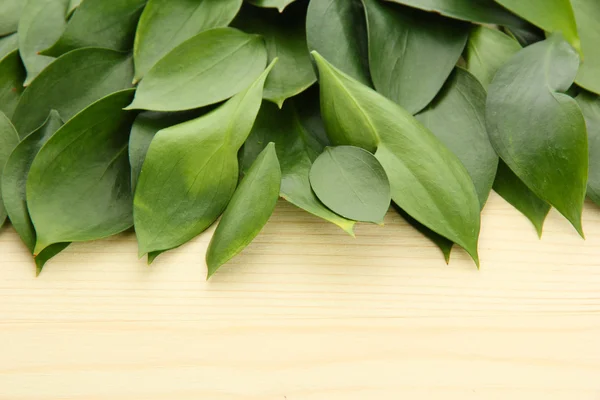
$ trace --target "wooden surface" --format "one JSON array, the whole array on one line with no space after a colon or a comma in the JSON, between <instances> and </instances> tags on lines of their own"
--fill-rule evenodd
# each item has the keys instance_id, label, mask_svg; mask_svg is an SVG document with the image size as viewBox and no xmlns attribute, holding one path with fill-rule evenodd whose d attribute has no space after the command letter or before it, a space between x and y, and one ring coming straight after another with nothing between
<instances>
[{"instance_id":1,"label":"wooden surface","mask_svg":"<svg viewBox=\"0 0 600 400\"><path fill-rule=\"evenodd\" d=\"M48 264L41 276L34 279L34 266L14 232L6 227L0 234L0 400L111 399L143 400L231 399L304 400L459 399L530 399L600 400L600 209L588 204L585 211L586 242L554 210L547 221L544 237L540 242L529 222L494 194L484 212L481 245L482 268L479 272L462 251L454 251L450 266L446 266L438 250L395 215L389 213L385 227L361 225L354 240L339 229L282 202L268 226L244 254L205 283L204 254L210 234L159 258L151 268L136 259L136 243L132 233L93 243L77 244Z\"/></svg>"}]
</instances>

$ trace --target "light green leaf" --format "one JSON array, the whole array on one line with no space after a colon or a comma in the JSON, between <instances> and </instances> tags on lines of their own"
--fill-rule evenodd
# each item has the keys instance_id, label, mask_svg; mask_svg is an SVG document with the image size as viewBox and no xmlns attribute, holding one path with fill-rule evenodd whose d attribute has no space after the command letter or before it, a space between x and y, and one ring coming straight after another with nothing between
<instances>
[{"instance_id":1,"label":"light green leaf","mask_svg":"<svg viewBox=\"0 0 600 400\"><path fill-rule=\"evenodd\" d=\"M582 111L586 121L588 135L589 157L589 174L587 186L587 196L598 205L600 205L600 96L585 92L578 95L576 100Z\"/></svg>"},{"instance_id":2,"label":"light green leaf","mask_svg":"<svg viewBox=\"0 0 600 400\"><path fill-rule=\"evenodd\" d=\"M5 166L2 176L2 191L6 209L13 227L29 250L33 254L36 241L36 233L28 211L26 197L26 182L32 162L40 149L53 134L64 124L57 112L53 110L42 126L21 141L12 152ZM58 243L50 246L42 251L35 259L38 276L47 261L68 246L69 243Z\"/></svg>"},{"instance_id":3,"label":"light green leaf","mask_svg":"<svg viewBox=\"0 0 600 400\"><path fill-rule=\"evenodd\" d=\"M232 28L216 28L201 33L182 43L160 60L146 75L140 84L133 103L127 109L143 109L157 111L177 111L197 108L222 101L234 95L250 85L263 71L267 62L267 54L263 39L259 36L247 34Z\"/></svg>"},{"instance_id":4,"label":"light green leaf","mask_svg":"<svg viewBox=\"0 0 600 400\"><path fill-rule=\"evenodd\" d=\"M578 35L575 17L570 0L495 0L495 1L536 26L548 32L561 32L565 38L576 50L581 51L581 43Z\"/></svg>"},{"instance_id":5,"label":"light green leaf","mask_svg":"<svg viewBox=\"0 0 600 400\"><path fill-rule=\"evenodd\" d=\"M72 50L88 47L96 47L122 51L130 50L133 46L133 42L137 24L145 4L147 0L121 0L117 1L95 0L84 0L75 10L62 35L44 48L43 55L58 57ZM66 7L69 7L68 0Z\"/></svg>"},{"instance_id":6,"label":"light green leaf","mask_svg":"<svg viewBox=\"0 0 600 400\"><path fill-rule=\"evenodd\" d=\"M262 35L265 39L269 60L276 58L280 59L266 80L263 97L277 104L281 108L285 100L302 92L316 82L316 78L307 46L305 28L304 8L297 12L290 11L280 16L275 10L261 10L251 7L245 7L241 13L234 22L235 26L245 31Z\"/></svg>"},{"instance_id":7,"label":"light green leaf","mask_svg":"<svg viewBox=\"0 0 600 400\"><path fill-rule=\"evenodd\" d=\"M247 170L257 156L269 142L274 142L282 172L282 180L280 196L296 206L314 215L338 226L349 234L354 236L353 230L354 222L346 219L334 213L325 207L317 198L311 188L309 178L309 172L313 162L322 151L327 138L321 139L324 131L318 106L318 97L309 91L285 104L281 110L271 103L263 103L251 133L241 152L241 165L243 170Z\"/></svg>"},{"instance_id":8,"label":"light green leaf","mask_svg":"<svg viewBox=\"0 0 600 400\"><path fill-rule=\"evenodd\" d=\"M386 0L388 1L406 5L430 12L435 12L447 17L479 23L515 26L520 26L522 23L519 18L494 2L494 0Z\"/></svg>"},{"instance_id":9,"label":"light green leaf","mask_svg":"<svg viewBox=\"0 0 600 400\"><path fill-rule=\"evenodd\" d=\"M51 109L57 110L61 117L66 121L92 103L113 92L130 87L133 75L133 67L131 58L124 54L108 49L87 48L73 51L58 59L50 65L40 75L24 92L18 104L13 117L13 121L21 137L25 137L44 122Z\"/></svg>"},{"instance_id":10,"label":"light green leaf","mask_svg":"<svg viewBox=\"0 0 600 400\"><path fill-rule=\"evenodd\" d=\"M64 125L47 141L33 161L28 176L26 187L27 204L37 236L34 254L38 254L49 246L58 243L88 241L107 237L128 229L132 224L132 198L130 182L130 173L127 156L128 135L133 119L132 113L122 111L123 107L131 101L133 89L113 93L99 100L83 110Z\"/></svg>"},{"instance_id":11,"label":"light green leaf","mask_svg":"<svg viewBox=\"0 0 600 400\"><path fill-rule=\"evenodd\" d=\"M317 197L331 210L344 217L352 220L382 224L384 217L390 206L391 199L390 186L386 173L377 159L370 153L362 148L351 146L338 146L336 147L328 147L314 162L310 172L310 183Z\"/></svg>"},{"instance_id":12,"label":"light green leaf","mask_svg":"<svg viewBox=\"0 0 600 400\"><path fill-rule=\"evenodd\" d=\"M0 36L8 35L17 31L19 20L26 2L25 0L3 0L0 3Z\"/></svg>"},{"instance_id":13,"label":"light green leaf","mask_svg":"<svg viewBox=\"0 0 600 400\"><path fill-rule=\"evenodd\" d=\"M327 131L333 143L337 145L356 145L372 152L383 166L389 178L393 201L419 222L464 248L478 264L477 246L480 223L480 203L468 172L457 157L411 115L396 104L338 70L317 54L313 53L318 64L321 93L321 107Z\"/></svg>"},{"instance_id":14,"label":"light green leaf","mask_svg":"<svg viewBox=\"0 0 600 400\"><path fill-rule=\"evenodd\" d=\"M250 85L250 86L213 111L196 119L159 131L154 138L147 153L138 181L134 199L134 217L140 255L165 251L180 246L208 228L224 210L232 196L238 182L238 166L237 153L249 134L260 107L264 82L273 64Z\"/></svg>"},{"instance_id":15,"label":"light green leaf","mask_svg":"<svg viewBox=\"0 0 600 400\"><path fill-rule=\"evenodd\" d=\"M279 195L281 180L281 171L274 146L271 142L259 155L241 182L231 199L215 231L208 248L206 259L208 269L207 278L213 275L217 269L242 251L261 231L274 211Z\"/></svg>"},{"instance_id":16,"label":"light green leaf","mask_svg":"<svg viewBox=\"0 0 600 400\"><path fill-rule=\"evenodd\" d=\"M135 36L134 51L135 73L135 80L139 81L159 60L180 44L203 31L214 28L227 26L234 18L241 6L243 0L149 0L141 16Z\"/></svg>"},{"instance_id":17,"label":"light green leaf","mask_svg":"<svg viewBox=\"0 0 600 400\"><path fill-rule=\"evenodd\" d=\"M30 84L34 79L42 71L54 60L46 55L42 55L39 53L55 42L62 34L66 26L66 22L69 0L27 0L18 27L18 35L20 55L27 71L27 78L25 82L26 86ZM44 118L49 114L46 111ZM40 122L35 127L39 126Z\"/></svg>"},{"instance_id":18,"label":"light green leaf","mask_svg":"<svg viewBox=\"0 0 600 400\"><path fill-rule=\"evenodd\" d=\"M296 0L245 0L252 4L259 7L268 8L276 8L281 14L285 8Z\"/></svg>"},{"instance_id":19,"label":"light green leaf","mask_svg":"<svg viewBox=\"0 0 600 400\"><path fill-rule=\"evenodd\" d=\"M555 34L546 40L523 49L510 59L498 72L489 88L486 113L488 132L495 150L513 172L539 197L554 207L568 219L583 237L581 216L586 189L588 161L587 137L584 118L575 100L561 92L568 90L576 76L579 65L579 58L577 54L560 34Z\"/></svg>"},{"instance_id":20,"label":"light green leaf","mask_svg":"<svg viewBox=\"0 0 600 400\"><path fill-rule=\"evenodd\" d=\"M14 127L7 116L0 111L0 185L1 183L2 172L10 155L10 154L19 141L18 135ZM6 210L4 206L3 199L4 196L0 187L0 228L4 223L7 216Z\"/></svg>"},{"instance_id":21,"label":"light green leaf","mask_svg":"<svg viewBox=\"0 0 600 400\"><path fill-rule=\"evenodd\" d=\"M0 60L0 112L4 113L8 118L12 118L16 107L23 91L23 84L26 74L17 50L15 50Z\"/></svg>"},{"instance_id":22,"label":"light green leaf","mask_svg":"<svg viewBox=\"0 0 600 400\"><path fill-rule=\"evenodd\" d=\"M586 89L600 95L600 2L596 0L571 0L572 5L575 13L583 53L583 57L578 74L575 81L578 85Z\"/></svg>"},{"instance_id":23,"label":"light green leaf","mask_svg":"<svg viewBox=\"0 0 600 400\"><path fill-rule=\"evenodd\" d=\"M82 1L83 0L70 0L68 10L68 15L71 16L75 10L79 7Z\"/></svg>"},{"instance_id":24,"label":"light green leaf","mask_svg":"<svg viewBox=\"0 0 600 400\"><path fill-rule=\"evenodd\" d=\"M360 0L310 0L306 20L306 29L308 48L320 53L338 68L364 84L371 85L371 80L369 74L367 37L365 16Z\"/></svg>"},{"instance_id":25,"label":"light green leaf","mask_svg":"<svg viewBox=\"0 0 600 400\"><path fill-rule=\"evenodd\" d=\"M470 28L468 24L406 7L383 3L378 0L363 0L367 16L369 44L369 58L371 75L375 89L413 114L420 111L430 103L442 87L459 59L467 41Z\"/></svg>"},{"instance_id":26,"label":"light green leaf","mask_svg":"<svg viewBox=\"0 0 600 400\"><path fill-rule=\"evenodd\" d=\"M10 53L18 49L18 34L14 33L4 37L0 37L0 61Z\"/></svg>"}]
</instances>

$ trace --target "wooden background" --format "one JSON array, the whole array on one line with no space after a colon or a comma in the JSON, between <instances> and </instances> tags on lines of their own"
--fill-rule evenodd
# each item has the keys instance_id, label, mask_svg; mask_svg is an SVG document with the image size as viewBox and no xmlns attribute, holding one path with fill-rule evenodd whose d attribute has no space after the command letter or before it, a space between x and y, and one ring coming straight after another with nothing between
<instances>
[{"instance_id":1,"label":"wooden background","mask_svg":"<svg viewBox=\"0 0 600 400\"><path fill-rule=\"evenodd\" d=\"M448 267L436 248L391 212L384 227L360 225L354 240L335 227L282 202L265 230L241 256L206 282L204 256L210 233L175 251L163 255L150 267L137 260L135 237L130 234L92 243L76 244L48 264L41 276L34 279L34 266L11 227L0 232L0 400L112 399L142 400L232 399L302 400L461 399L530 399L600 400L600 209L588 203L585 212L586 242L553 210L541 242L527 220L493 194L484 212L481 245L482 268L479 272L462 251L455 251Z\"/></svg>"}]
</instances>

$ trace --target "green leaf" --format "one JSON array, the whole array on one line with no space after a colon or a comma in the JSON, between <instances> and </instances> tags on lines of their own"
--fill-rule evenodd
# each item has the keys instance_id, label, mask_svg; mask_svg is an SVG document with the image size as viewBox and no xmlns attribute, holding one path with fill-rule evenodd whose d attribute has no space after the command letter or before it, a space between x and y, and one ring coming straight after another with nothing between
<instances>
[{"instance_id":1,"label":"green leaf","mask_svg":"<svg viewBox=\"0 0 600 400\"><path fill-rule=\"evenodd\" d=\"M68 15L71 16L75 10L79 7L82 1L83 0L70 0L68 10Z\"/></svg>"},{"instance_id":2,"label":"green leaf","mask_svg":"<svg viewBox=\"0 0 600 400\"><path fill-rule=\"evenodd\" d=\"M338 146L336 147L328 147L314 162L310 172L310 183L317 197L331 210L344 217L352 220L382 224L386 213L389 209L391 200L390 185L386 173L377 159L370 153L362 148L351 146Z\"/></svg>"},{"instance_id":3,"label":"green leaf","mask_svg":"<svg viewBox=\"0 0 600 400\"><path fill-rule=\"evenodd\" d=\"M22 85L26 75L17 50L15 50L0 60L0 112L4 113L8 118L12 118L16 107L23 91L23 87Z\"/></svg>"},{"instance_id":4,"label":"green leaf","mask_svg":"<svg viewBox=\"0 0 600 400\"><path fill-rule=\"evenodd\" d=\"M201 32L214 28L227 26L234 18L241 6L243 0L149 0L141 16L135 36L134 51L135 73L135 80L139 81L159 60L180 44Z\"/></svg>"},{"instance_id":5,"label":"green leaf","mask_svg":"<svg viewBox=\"0 0 600 400\"><path fill-rule=\"evenodd\" d=\"M0 37L0 61L10 53L18 49L18 34L14 33L4 37Z\"/></svg>"},{"instance_id":6,"label":"green leaf","mask_svg":"<svg viewBox=\"0 0 600 400\"><path fill-rule=\"evenodd\" d=\"M515 26L520 26L522 23L519 18L494 2L494 0L386 0L388 1L406 5L430 12L434 12L450 18L479 23Z\"/></svg>"},{"instance_id":7,"label":"green leaf","mask_svg":"<svg viewBox=\"0 0 600 400\"><path fill-rule=\"evenodd\" d=\"M521 46L525 47L543 40L546 38L544 31L531 24L526 24L522 27L512 27L504 29L508 35L517 41Z\"/></svg>"},{"instance_id":8,"label":"green leaf","mask_svg":"<svg viewBox=\"0 0 600 400\"><path fill-rule=\"evenodd\" d=\"M251 133L241 152L241 164L243 170L247 170L257 156L269 142L274 142L281 167L282 179L280 196L292 204L314 215L338 226L353 237L353 230L354 222L346 219L334 213L325 207L317 198L311 188L309 178L309 172L313 162L322 151L323 147L320 130L324 131L318 106L318 97L312 95L309 91L285 104L281 110L271 103L263 103Z\"/></svg>"},{"instance_id":9,"label":"green leaf","mask_svg":"<svg viewBox=\"0 0 600 400\"><path fill-rule=\"evenodd\" d=\"M308 48L318 52L326 58L335 66L365 85L371 85L371 80L369 75L368 54L368 45L365 16L360 0L310 0L306 20L306 29Z\"/></svg>"},{"instance_id":10,"label":"green leaf","mask_svg":"<svg viewBox=\"0 0 600 400\"><path fill-rule=\"evenodd\" d=\"M12 152L5 166L2 176L2 191L6 209L13 227L29 250L33 254L36 241L36 233L28 211L26 197L26 184L31 164L41 148L52 135L64 124L57 112L53 110L42 126L21 141ZM38 276L47 261L68 246L69 243L58 243L50 246L39 254L35 259Z\"/></svg>"},{"instance_id":11,"label":"green leaf","mask_svg":"<svg viewBox=\"0 0 600 400\"><path fill-rule=\"evenodd\" d=\"M578 95L576 100L582 111L586 121L588 135L589 157L589 174L587 186L587 196L598 205L600 205L600 96L585 92Z\"/></svg>"},{"instance_id":12,"label":"green leaf","mask_svg":"<svg viewBox=\"0 0 600 400\"><path fill-rule=\"evenodd\" d=\"M17 31L19 20L26 2L25 0L3 0L0 3L0 36L8 35Z\"/></svg>"},{"instance_id":13,"label":"green leaf","mask_svg":"<svg viewBox=\"0 0 600 400\"><path fill-rule=\"evenodd\" d=\"M600 94L600 49L599 45L600 41L600 3L596 0L571 0L572 5L575 13L583 53L583 57L578 74L575 81L578 85L586 89L595 93Z\"/></svg>"},{"instance_id":14,"label":"green leaf","mask_svg":"<svg viewBox=\"0 0 600 400\"><path fill-rule=\"evenodd\" d=\"M224 210L232 196L238 182L238 166L237 153L249 134L260 107L264 82L273 63L250 86L213 111L196 119L159 131L154 138L147 153L138 181L134 199L134 217L140 255L152 252L165 251L179 246L193 238L208 228Z\"/></svg>"},{"instance_id":15,"label":"green leaf","mask_svg":"<svg viewBox=\"0 0 600 400\"><path fill-rule=\"evenodd\" d=\"M69 0L27 0L18 27L18 35L20 54L27 71L27 78L25 82L25 86L29 85L54 59L45 55L39 53L55 42L62 34L66 26L66 22ZM46 111L44 118L49 114Z\"/></svg>"},{"instance_id":16,"label":"green leaf","mask_svg":"<svg viewBox=\"0 0 600 400\"><path fill-rule=\"evenodd\" d=\"M285 8L296 0L246 0L251 4L259 7L268 8L276 8L282 14Z\"/></svg>"},{"instance_id":17,"label":"green leaf","mask_svg":"<svg viewBox=\"0 0 600 400\"><path fill-rule=\"evenodd\" d=\"M242 251L260 232L267 222L274 210L278 200L281 182L281 171L274 146L271 142L259 155L233 195L220 221L210 242L206 256L206 260L208 269L207 278L213 275L217 269Z\"/></svg>"},{"instance_id":18,"label":"green leaf","mask_svg":"<svg viewBox=\"0 0 600 400\"><path fill-rule=\"evenodd\" d=\"M18 135L14 127L6 115L4 115L0 110L0 184L1 184L2 171L3 171L10 154L19 141ZM3 201L4 196L0 186L0 228L4 223L7 216Z\"/></svg>"},{"instance_id":19,"label":"green leaf","mask_svg":"<svg viewBox=\"0 0 600 400\"><path fill-rule=\"evenodd\" d=\"M367 17L369 41L369 59L371 75L375 89L413 114L420 111L430 103L443 86L460 57L469 35L469 25L464 23L406 7L382 3L378 0L363 0Z\"/></svg>"},{"instance_id":20,"label":"green leaf","mask_svg":"<svg viewBox=\"0 0 600 400\"><path fill-rule=\"evenodd\" d=\"M581 51L581 43L578 35L575 17L570 0L495 0L495 1L534 25L548 32L561 32L566 39L576 50Z\"/></svg>"},{"instance_id":21,"label":"green leaf","mask_svg":"<svg viewBox=\"0 0 600 400\"><path fill-rule=\"evenodd\" d=\"M321 92L321 107L328 134L335 145L355 145L375 153L376 157L383 166L389 178L393 201L419 222L464 248L478 265L477 245L480 223L480 204L473 184L465 168L457 157L411 115L396 104L338 70L317 54L313 52L319 69Z\"/></svg>"},{"instance_id":22,"label":"green leaf","mask_svg":"<svg viewBox=\"0 0 600 400\"><path fill-rule=\"evenodd\" d=\"M88 241L107 237L124 231L132 226L132 199L127 152L128 136L133 118L132 113L121 110L133 97L133 89L113 93L99 100L83 110L64 125L45 143L31 165L26 186L27 204L37 235L34 254L38 254L49 246L58 243Z\"/></svg>"},{"instance_id":23,"label":"green leaf","mask_svg":"<svg viewBox=\"0 0 600 400\"><path fill-rule=\"evenodd\" d=\"M120 51L126 51L132 49L137 23L147 0L121 0L117 1L95 0L84 0L74 12L61 36L43 48L43 55L58 57L70 51L81 48L90 47L105 48ZM69 1L67 1L67 14L69 11Z\"/></svg>"},{"instance_id":24,"label":"green leaf","mask_svg":"<svg viewBox=\"0 0 600 400\"><path fill-rule=\"evenodd\" d=\"M246 6L234 22L235 26L245 31L262 35L265 40L269 61L278 58L279 60L267 79L264 90L264 98L277 104L281 108L285 100L302 92L316 82L316 77L307 48L305 29L304 9L300 9L301 13L295 9L282 15L273 10L266 11Z\"/></svg>"},{"instance_id":25,"label":"green leaf","mask_svg":"<svg viewBox=\"0 0 600 400\"><path fill-rule=\"evenodd\" d=\"M561 92L568 90L576 76L580 58L560 34L554 34L548 39L523 49L510 59L498 72L489 88L486 113L488 133L496 151L512 171L539 197L554 207L568 219L582 236L581 216L586 189L588 158L587 138L584 118L575 100Z\"/></svg>"},{"instance_id":26,"label":"green leaf","mask_svg":"<svg viewBox=\"0 0 600 400\"><path fill-rule=\"evenodd\" d=\"M216 28L201 33L182 43L160 60L146 75L140 84L133 103L127 109L143 109L157 111L177 111L197 108L222 101L234 95L250 85L264 70L267 60L267 54L263 39L257 35L250 35L232 28Z\"/></svg>"},{"instance_id":27,"label":"green leaf","mask_svg":"<svg viewBox=\"0 0 600 400\"><path fill-rule=\"evenodd\" d=\"M65 121L69 119L92 103L113 92L130 87L133 74L133 67L131 57L115 51L106 49L88 48L73 51L58 59L50 65L39 76L24 92L18 104L13 117L13 121L22 138L41 125L47 117L51 109L56 110Z\"/></svg>"}]
</instances>

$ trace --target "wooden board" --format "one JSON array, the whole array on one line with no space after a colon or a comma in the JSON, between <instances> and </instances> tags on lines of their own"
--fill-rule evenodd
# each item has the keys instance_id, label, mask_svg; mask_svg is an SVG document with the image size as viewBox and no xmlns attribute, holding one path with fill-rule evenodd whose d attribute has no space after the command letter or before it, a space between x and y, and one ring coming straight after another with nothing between
<instances>
[{"instance_id":1,"label":"wooden board","mask_svg":"<svg viewBox=\"0 0 600 400\"><path fill-rule=\"evenodd\" d=\"M391 212L384 227L360 225L354 240L339 229L282 202L265 230L239 258L218 272L210 282L205 281L204 253L211 233L158 258L150 268L137 259L135 237L130 233L102 241L74 245L50 263L39 278L34 278L34 266L11 227L0 232L0 400L112 399L135 400L252 400L511 399L600 400L600 209L588 203L585 210L586 242L554 210L550 215L541 242L528 221L494 194L484 211L481 244L482 269L478 271L463 251L455 251L448 267L435 247Z\"/></svg>"}]
</instances>

